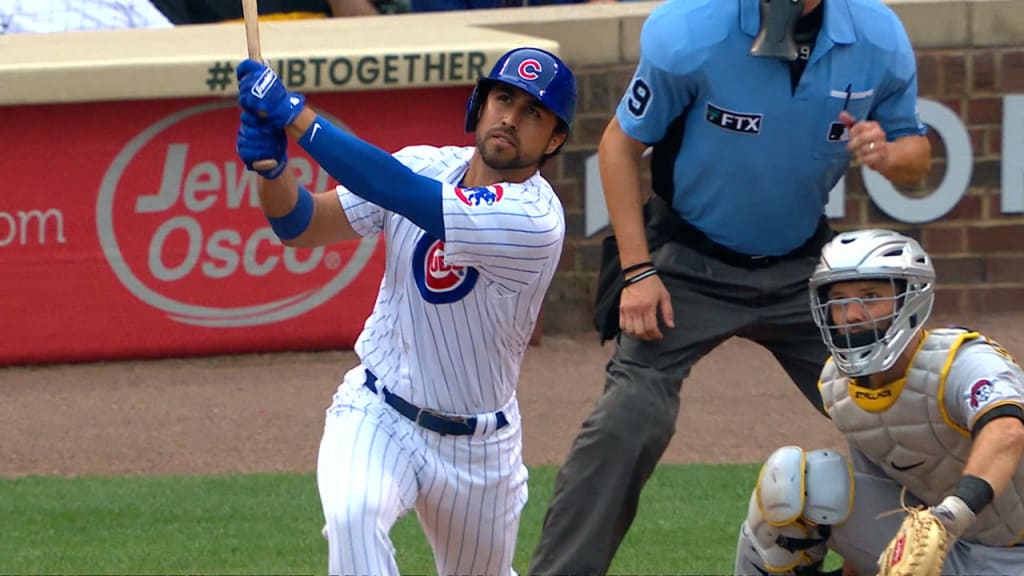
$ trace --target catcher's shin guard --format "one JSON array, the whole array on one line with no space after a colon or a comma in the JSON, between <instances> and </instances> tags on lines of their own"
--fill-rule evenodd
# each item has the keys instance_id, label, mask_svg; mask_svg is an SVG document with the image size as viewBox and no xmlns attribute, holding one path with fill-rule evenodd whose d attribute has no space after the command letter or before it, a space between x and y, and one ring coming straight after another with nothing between
<instances>
[{"instance_id":1,"label":"catcher's shin guard","mask_svg":"<svg viewBox=\"0 0 1024 576\"><path fill-rule=\"evenodd\" d=\"M777 449L763 465L748 507L748 515L740 530L734 571L737 576L791 575L818 574L827 551L826 541L832 525L844 522L849 516L852 504L852 470L844 456L826 449L807 452L795 445Z\"/></svg>"}]
</instances>

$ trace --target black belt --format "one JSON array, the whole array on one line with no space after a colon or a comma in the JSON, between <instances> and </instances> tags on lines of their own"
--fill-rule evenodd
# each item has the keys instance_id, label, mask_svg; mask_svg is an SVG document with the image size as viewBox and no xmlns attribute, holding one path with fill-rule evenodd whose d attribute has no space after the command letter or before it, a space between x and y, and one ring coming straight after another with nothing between
<instances>
[{"instance_id":1,"label":"black belt","mask_svg":"<svg viewBox=\"0 0 1024 576\"><path fill-rule=\"evenodd\" d=\"M474 435L476 428L478 417L459 417L442 415L436 412L420 408L389 391L385 386L380 386L386 403L408 419L425 428L443 435ZM377 377L369 370L365 370L366 376L365 386L376 395L377 392ZM495 414L496 418L496 429L500 429L508 425L508 420L504 412L500 411Z\"/></svg>"},{"instance_id":2,"label":"black belt","mask_svg":"<svg viewBox=\"0 0 1024 576\"><path fill-rule=\"evenodd\" d=\"M679 216L672 207L659 196L654 196L647 202L650 212L648 226L653 228L655 234L664 234L669 239L682 244L706 256L736 267L753 268L767 267L786 260L804 257L819 257L822 247L836 235L828 222L827 217L822 217L814 233L800 246L787 254L775 256L763 256L740 253L711 240L705 233Z\"/></svg>"}]
</instances>

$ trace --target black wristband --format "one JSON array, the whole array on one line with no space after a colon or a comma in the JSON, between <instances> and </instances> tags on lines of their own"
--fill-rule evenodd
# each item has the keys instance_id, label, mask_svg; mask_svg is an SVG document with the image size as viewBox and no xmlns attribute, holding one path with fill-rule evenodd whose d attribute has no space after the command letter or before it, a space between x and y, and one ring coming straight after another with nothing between
<instances>
[{"instance_id":1,"label":"black wristband","mask_svg":"<svg viewBox=\"0 0 1024 576\"><path fill-rule=\"evenodd\" d=\"M994 497L994 491L989 482L979 477L967 474L961 477L956 487L954 494L966 503L968 507L973 513L978 514L982 509L993 501Z\"/></svg>"},{"instance_id":2,"label":"black wristband","mask_svg":"<svg viewBox=\"0 0 1024 576\"><path fill-rule=\"evenodd\" d=\"M623 276L641 269L648 267L653 267L654 265L653 261L646 261L636 264L632 265L622 270Z\"/></svg>"},{"instance_id":3,"label":"black wristband","mask_svg":"<svg viewBox=\"0 0 1024 576\"><path fill-rule=\"evenodd\" d=\"M634 276L625 280L623 287L627 287L634 284L639 282L651 276L657 275L658 272L655 268L651 268Z\"/></svg>"}]
</instances>

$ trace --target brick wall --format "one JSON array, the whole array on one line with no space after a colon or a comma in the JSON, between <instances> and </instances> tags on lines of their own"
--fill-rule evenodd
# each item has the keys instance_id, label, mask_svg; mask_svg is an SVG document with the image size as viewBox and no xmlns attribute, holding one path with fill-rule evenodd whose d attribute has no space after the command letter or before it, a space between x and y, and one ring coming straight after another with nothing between
<instances>
[{"instance_id":1,"label":"brick wall","mask_svg":"<svg viewBox=\"0 0 1024 576\"><path fill-rule=\"evenodd\" d=\"M913 225L888 218L866 194L859 167L852 167L846 178L845 216L832 222L840 230L872 226L893 228L918 238L934 257L939 281L936 310L942 312L990 312L1024 308L1024 215L1000 213L1001 149L1002 145L1003 94L1024 93L1024 47L993 47L917 48L920 96L943 104L959 116L967 128L974 152L974 167L968 191L951 212L937 221ZM599 243L609 228L587 238L584 229L585 187L585 160L596 153L597 142L631 76L634 63L578 67L581 96L576 127L561 156L545 168L546 175L555 185L565 205L568 233L560 266L542 312L544 333L570 333L591 331L590 320L599 256ZM909 196L927 195L936 189L945 174L945 150L941 139L932 134L934 165L927 181L915 189L900 191Z\"/></svg>"},{"instance_id":2,"label":"brick wall","mask_svg":"<svg viewBox=\"0 0 1024 576\"><path fill-rule=\"evenodd\" d=\"M919 89L921 96L938 101L953 110L967 126L974 153L974 169L968 192L950 214L940 220L915 227L909 227L885 218L860 191L861 219L848 218L838 223L843 226L877 225L898 228L914 234L934 257L939 283L937 306L939 310L961 312L989 312L1024 308L1024 216L1001 214L1000 193L1003 102L1003 94L1024 93L1024 48L970 48L951 50L918 50ZM925 189L933 189L944 170L945 151L941 139L931 137L935 164Z\"/></svg>"}]
</instances>

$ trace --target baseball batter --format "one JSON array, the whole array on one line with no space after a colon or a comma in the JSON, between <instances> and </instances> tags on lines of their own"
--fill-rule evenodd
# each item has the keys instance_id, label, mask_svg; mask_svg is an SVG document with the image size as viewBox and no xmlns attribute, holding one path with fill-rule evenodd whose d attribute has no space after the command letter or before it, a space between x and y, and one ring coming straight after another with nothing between
<instances>
[{"instance_id":1,"label":"baseball batter","mask_svg":"<svg viewBox=\"0 0 1024 576\"><path fill-rule=\"evenodd\" d=\"M515 392L521 365L546 290L556 269L564 237L564 216L560 201L538 168L563 145L573 121L577 91L573 72L552 53L525 47L507 52L477 85L467 108L466 131L475 133L476 147L409 146L392 156L341 131L305 106L303 95L288 92L271 70L259 62L245 61L238 68L242 122L238 138L238 153L251 169L257 160L275 159L277 166L261 173L260 196L263 209L277 235L289 246L314 246L382 232L387 244L386 267L376 303L354 348L362 364L347 372L328 410L318 458L318 482L329 545L329 574L399 574L388 532L402 515L414 508L433 550L438 574L511 574L520 513L527 499L527 471L522 461L520 419ZM336 191L313 195L299 187L288 169L285 129L341 184Z\"/></svg>"},{"instance_id":2,"label":"baseball batter","mask_svg":"<svg viewBox=\"0 0 1024 576\"><path fill-rule=\"evenodd\" d=\"M852 463L833 453L786 447L775 452L763 466L738 543L736 574L814 574L829 547L844 558L844 576L876 574L879 556L896 534L904 515L899 499L905 488L907 505L926 505L943 523L952 539L941 574L1018 575L1024 570L1024 372L999 343L963 327L923 330L934 300L935 273L930 258L915 240L889 230L864 230L841 234L826 246L810 282L812 310L832 358L823 369L820 385L824 406L849 443Z\"/></svg>"}]
</instances>

